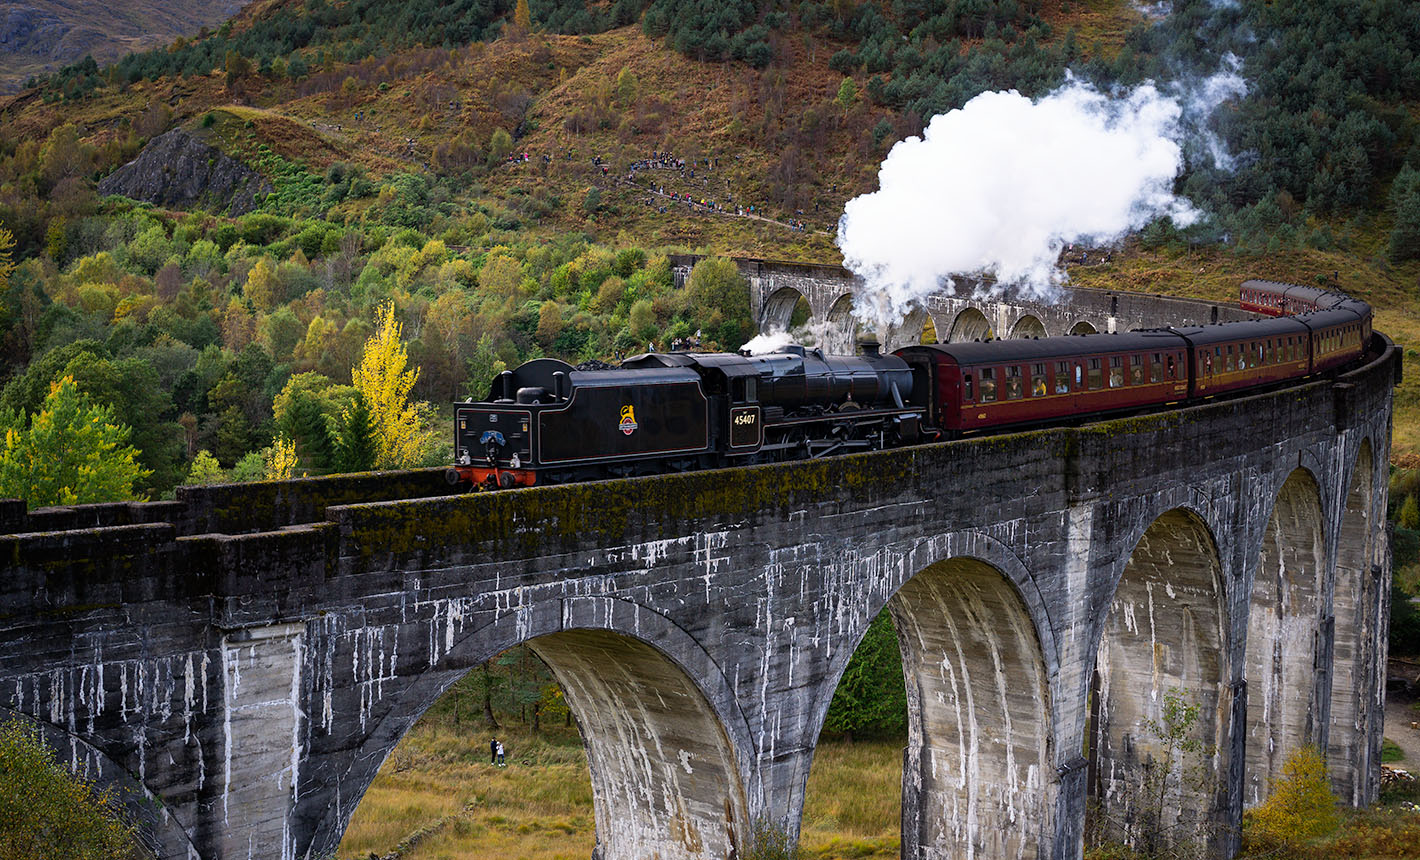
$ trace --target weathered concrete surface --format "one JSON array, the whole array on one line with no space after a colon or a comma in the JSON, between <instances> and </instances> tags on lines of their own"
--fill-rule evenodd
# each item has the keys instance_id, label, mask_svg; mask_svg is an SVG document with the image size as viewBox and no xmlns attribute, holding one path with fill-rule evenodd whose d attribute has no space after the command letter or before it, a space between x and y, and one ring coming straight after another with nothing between
<instances>
[{"instance_id":1,"label":"weathered concrete surface","mask_svg":"<svg viewBox=\"0 0 1420 860\"><path fill-rule=\"evenodd\" d=\"M939 342L954 343L976 340L1120 331L1169 324L1181 326L1257 318L1233 304L1129 292L1073 288L1062 289L1056 302L995 294L973 278L958 278L954 295L936 294L882 339L887 350L919 342L929 317ZM862 287L862 279L843 267L737 258L735 262L749 283L754 319L761 332L785 330L800 300L808 306L810 326L820 335L820 345L833 352L852 352L858 332L851 310L854 292ZM670 261L678 283L685 282L699 255L673 255Z\"/></svg>"},{"instance_id":2,"label":"weathered concrete surface","mask_svg":"<svg viewBox=\"0 0 1420 860\"><path fill-rule=\"evenodd\" d=\"M525 641L545 657L568 690L592 758L601 857L712 858L743 852L747 823L768 819L796 831L815 744L834 686L870 621L887 605L898 625L913 703L904 781L904 844L909 857L1079 857L1091 771L1106 813L1126 818L1138 802L1123 791L1158 748L1139 721L1157 718L1163 693L1175 691L1204 709L1197 735L1217 747L1201 788L1171 787L1183 815L1207 819L1223 849L1277 751L1307 739L1352 756L1357 767L1336 777L1356 803L1375 797L1389 566L1382 526L1396 352L1392 349L1344 379L1139 418L819 461L440 498L436 473L423 472L184 490L176 502L38 511L0 505L10 532L0 538L0 705L38 723L68 759L127 789L162 857L319 857L332 850L378 768L403 734L448 685L478 663ZM1091 687L1098 669L1100 718L1091 723ZM1259 659L1284 630L1282 660Z\"/></svg>"}]
</instances>

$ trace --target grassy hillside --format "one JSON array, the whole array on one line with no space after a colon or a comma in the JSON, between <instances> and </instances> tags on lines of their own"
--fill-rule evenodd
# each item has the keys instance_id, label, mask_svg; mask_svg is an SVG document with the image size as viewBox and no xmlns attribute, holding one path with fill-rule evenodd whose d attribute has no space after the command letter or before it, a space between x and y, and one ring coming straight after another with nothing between
<instances>
[{"instance_id":1,"label":"grassy hillside","mask_svg":"<svg viewBox=\"0 0 1420 860\"><path fill-rule=\"evenodd\" d=\"M168 45L180 37L191 37L204 27L217 26L250 0L193 0L177 4L158 0L129 0L120 4L93 0L25 0L21 2L0 4L0 93L16 93L30 76L51 73L88 55L101 64L108 64L127 54Z\"/></svg>"}]
</instances>

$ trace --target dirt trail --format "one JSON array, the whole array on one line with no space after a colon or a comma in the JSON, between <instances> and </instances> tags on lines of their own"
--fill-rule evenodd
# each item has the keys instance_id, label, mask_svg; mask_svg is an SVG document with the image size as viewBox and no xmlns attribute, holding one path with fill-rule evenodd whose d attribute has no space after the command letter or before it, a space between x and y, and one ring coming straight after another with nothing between
<instances>
[{"instance_id":1,"label":"dirt trail","mask_svg":"<svg viewBox=\"0 0 1420 860\"><path fill-rule=\"evenodd\" d=\"M1415 774L1420 774L1420 731L1411 727L1412 722L1420 722L1420 711L1415 710L1407 703L1388 698L1386 702L1384 736L1401 748L1404 753L1404 759L1392 764Z\"/></svg>"}]
</instances>

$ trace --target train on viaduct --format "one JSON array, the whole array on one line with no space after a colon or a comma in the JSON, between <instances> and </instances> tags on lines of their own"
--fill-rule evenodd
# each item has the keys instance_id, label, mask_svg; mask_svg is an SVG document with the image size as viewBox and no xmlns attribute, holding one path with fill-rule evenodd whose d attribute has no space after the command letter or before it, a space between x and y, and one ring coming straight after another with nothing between
<instances>
[{"instance_id":1,"label":"train on viaduct","mask_svg":"<svg viewBox=\"0 0 1420 860\"><path fill-rule=\"evenodd\" d=\"M1080 858L1088 809L1126 826L1143 814L1137 789L1163 741L1147 728L1176 697L1199 707L1188 736L1204 751L1200 778L1165 783L1168 829L1232 853L1243 810L1264 800L1289 754L1307 744L1322 749L1339 797L1361 806L1377 796L1390 564L1385 521L1392 392L1400 371L1398 350L1380 334L1366 359L1344 373L1250 396L1100 422L831 458L630 479L450 495L442 469L178 489L176 500L28 510L20 500L0 503L0 715L34 725L70 765L117 789L159 858L329 857L381 764L424 711L462 674L512 646L527 643L555 673L576 716L589 758L600 860L742 857L759 826L797 833L816 742L837 681L872 619L886 607L898 632L907 684L909 733L903 756L902 857ZM1095 297L1096 327L1127 326L1148 306L1159 322L1236 318L1238 307L1117 294ZM752 261L761 319L783 316L782 280L803 272ZM1024 312L976 307L994 329Z\"/></svg>"}]
</instances>

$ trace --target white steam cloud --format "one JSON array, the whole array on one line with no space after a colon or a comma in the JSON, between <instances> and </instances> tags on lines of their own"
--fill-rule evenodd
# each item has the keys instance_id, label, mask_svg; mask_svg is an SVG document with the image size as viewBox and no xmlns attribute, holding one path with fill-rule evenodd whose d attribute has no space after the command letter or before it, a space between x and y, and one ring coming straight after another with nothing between
<instances>
[{"instance_id":1,"label":"white steam cloud","mask_svg":"<svg viewBox=\"0 0 1420 860\"><path fill-rule=\"evenodd\" d=\"M848 267L864 278L867 288L856 296L855 314L881 329L900 320L929 294L952 289L954 273L993 276L999 288L1013 287L1036 297L1051 297L1064 277L1056 263L1067 242L1109 243L1163 215L1186 227L1199 213L1171 191L1183 164L1179 103L1149 84L1113 98L1071 78L1064 87L1034 103L1015 91L982 93L957 110L932 118L921 138L909 137L894 146L879 170L879 190L850 200L839 223L837 241Z\"/></svg>"},{"instance_id":2,"label":"white steam cloud","mask_svg":"<svg viewBox=\"0 0 1420 860\"><path fill-rule=\"evenodd\" d=\"M1240 74L1242 60L1232 52L1223 55L1219 70L1209 77L1189 82L1179 87L1184 99L1184 121L1202 141L1217 168L1230 171L1236 167L1236 160L1227 150L1219 136L1207 125L1214 112L1225 102L1246 96L1248 89L1245 79Z\"/></svg>"},{"instance_id":3,"label":"white steam cloud","mask_svg":"<svg viewBox=\"0 0 1420 860\"><path fill-rule=\"evenodd\" d=\"M795 337L788 332L782 330L759 334L740 347L740 352L750 355L761 355L773 353L786 346L796 343Z\"/></svg>"}]
</instances>

